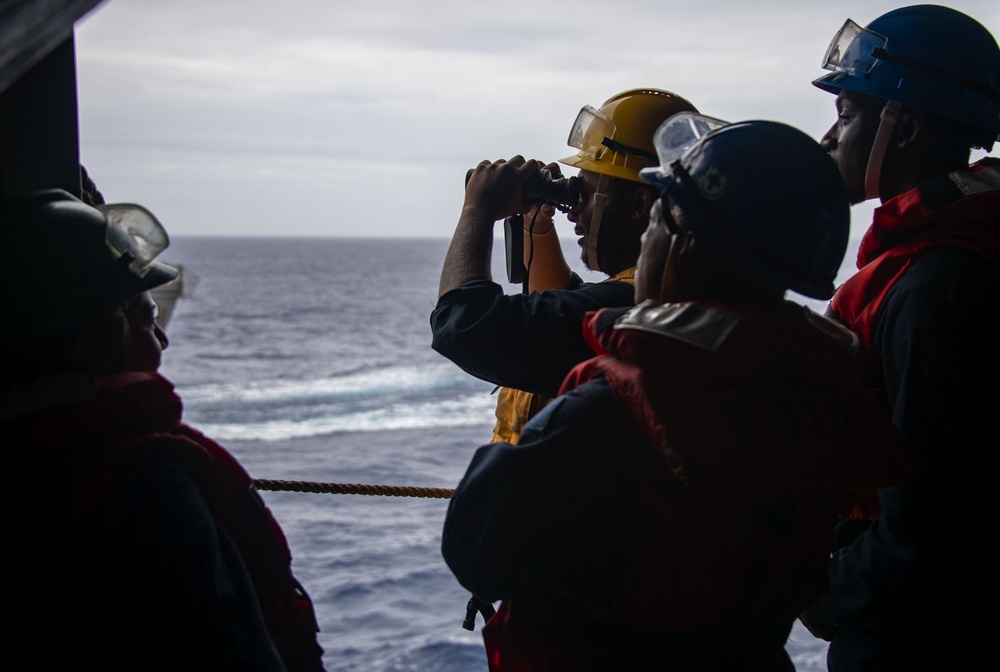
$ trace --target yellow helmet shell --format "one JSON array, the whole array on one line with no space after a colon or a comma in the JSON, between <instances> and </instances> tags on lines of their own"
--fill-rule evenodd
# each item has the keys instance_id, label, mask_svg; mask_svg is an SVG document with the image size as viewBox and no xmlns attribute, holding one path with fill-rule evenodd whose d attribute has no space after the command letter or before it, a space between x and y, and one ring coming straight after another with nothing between
<instances>
[{"instance_id":1,"label":"yellow helmet shell","mask_svg":"<svg viewBox=\"0 0 1000 672\"><path fill-rule=\"evenodd\" d=\"M575 155L560 159L559 163L596 173L647 184L638 174L642 168L658 165L653 140L654 133L663 121L677 113L685 111L697 112L696 108L687 100L669 91L649 88L624 91L606 100L597 112L610 123L613 130L611 137L607 139L620 147L595 153L581 150ZM628 151L620 146L638 149L649 156ZM574 133L579 129L574 124L570 146L577 146L572 143ZM585 114L589 108L583 108L581 115Z\"/></svg>"}]
</instances>

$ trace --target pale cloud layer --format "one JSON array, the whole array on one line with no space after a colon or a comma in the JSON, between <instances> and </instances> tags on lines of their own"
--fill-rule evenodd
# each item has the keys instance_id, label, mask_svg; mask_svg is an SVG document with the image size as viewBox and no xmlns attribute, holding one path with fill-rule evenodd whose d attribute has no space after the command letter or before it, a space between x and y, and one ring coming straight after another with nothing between
<instances>
[{"instance_id":1,"label":"pale cloud layer","mask_svg":"<svg viewBox=\"0 0 1000 672\"><path fill-rule=\"evenodd\" d=\"M705 113L731 120L762 118L786 121L818 138L834 120L833 98L810 85L830 38L848 16L863 24L902 3L874 0L833 3L775 0L752 3L621 0L617 3L429 0L337 3L303 0L263 3L256 0L108 0L79 24L76 33L82 160L109 200L140 202L155 212L174 235L363 236L450 236L461 207L464 172L483 159L505 158L518 153L550 162L571 153L564 140L579 108L633 87L664 87L689 99ZM1000 35L1000 3L991 0L952 3ZM855 210L856 225L866 213Z\"/></svg>"}]
</instances>

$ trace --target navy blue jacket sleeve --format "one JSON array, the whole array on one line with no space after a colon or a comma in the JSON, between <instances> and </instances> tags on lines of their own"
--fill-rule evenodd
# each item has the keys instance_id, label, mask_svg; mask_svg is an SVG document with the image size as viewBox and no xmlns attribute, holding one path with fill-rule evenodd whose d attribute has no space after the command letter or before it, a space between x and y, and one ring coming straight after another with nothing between
<instances>
[{"instance_id":1,"label":"navy blue jacket sleeve","mask_svg":"<svg viewBox=\"0 0 1000 672\"><path fill-rule=\"evenodd\" d=\"M609 599L620 590L625 556L632 544L635 503L635 453L622 447L634 442L632 424L603 380L594 380L557 399L529 422L518 445L499 443L479 448L449 503L442 539L442 555L460 583L479 597L493 601L518 595L549 596L586 596L590 599Z\"/></svg>"},{"instance_id":2,"label":"navy blue jacket sleeve","mask_svg":"<svg viewBox=\"0 0 1000 672\"><path fill-rule=\"evenodd\" d=\"M487 281L473 281L444 294L431 314L432 347L471 375L495 384L553 397L571 368L594 354L583 338L582 325L586 313L606 307L631 306L634 302L634 288L627 283L609 282L582 285L577 289L551 290L540 293L506 295L498 284Z\"/></svg>"}]
</instances>

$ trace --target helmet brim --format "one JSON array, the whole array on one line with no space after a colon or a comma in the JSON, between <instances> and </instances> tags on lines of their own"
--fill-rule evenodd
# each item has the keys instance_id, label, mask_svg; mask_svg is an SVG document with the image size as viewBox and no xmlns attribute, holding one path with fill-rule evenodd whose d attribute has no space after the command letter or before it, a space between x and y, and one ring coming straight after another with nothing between
<instances>
[{"instance_id":1,"label":"helmet brim","mask_svg":"<svg viewBox=\"0 0 1000 672\"><path fill-rule=\"evenodd\" d=\"M844 86L848 82L853 78L849 74L838 72L833 72L812 80L812 84L818 88L829 93L836 95L843 89L854 90L852 86Z\"/></svg>"},{"instance_id":2,"label":"helmet brim","mask_svg":"<svg viewBox=\"0 0 1000 672\"><path fill-rule=\"evenodd\" d=\"M637 171L618 165L614 165L607 161L600 161L577 155L573 155L557 160L561 164L598 174L622 179L643 184L647 184L646 180L640 178Z\"/></svg>"},{"instance_id":3,"label":"helmet brim","mask_svg":"<svg viewBox=\"0 0 1000 672\"><path fill-rule=\"evenodd\" d=\"M155 288L176 280L180 274L179 270L171 266L154 261L150 263L147 272L142 276L127 276L128 280L117 287L110 293L105 301L111 305L116 305L141 293Z\"/></svg>"}]
</instances>

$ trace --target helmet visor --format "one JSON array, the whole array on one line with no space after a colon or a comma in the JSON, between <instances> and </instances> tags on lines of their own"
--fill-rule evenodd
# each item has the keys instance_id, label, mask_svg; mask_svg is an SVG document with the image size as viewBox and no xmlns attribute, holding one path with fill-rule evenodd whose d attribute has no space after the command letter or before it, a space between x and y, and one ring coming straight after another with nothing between
<instances>
[{"instance_id":1,"label":"helmet visor","mask_svg":"<svg viewBox=\"0 0 1000 672\"><path fill-rule=\"evenodd\" d=\"M727 121L691 112L682 112L672 116L660 125L654 135L653 142L659 161L659 165L640 170L640 177L656 185L663 186L667 178L671 173L671 164L679 159L705 136L712 131L730 125Z\"/></svg>"},{"instance_id":2,"label":"helmet visor","mask_svg":"<svg viewBox=\"0 0 1000 672\"><path fill-rule=\"evenodd\" d=\"M580 111L571 129L567 142L569 146L578 150L582 155L595 160L600 159L608 149L603 141L613 138L617 127L599 110L587 104Z\"/></svg>"},{"instance_id":3,"label":"helmet visor","mask_svg":"<svg viewBox=\"0 0 1000 672\"><path fill-rule=\"evenodd\" d=\"M827 70L847 73L853 75L865 75L871 71L878 59L876 50L880 53L884 51L888 42L887 38L862 27L849 18L833 38L824 56L822 67Z\"/></svg>"},{"instance_id":4,"label":"helmet visor","mask_svg":"<svg viewBox=\"0 0 1000 672\"><path fill-rule=\"evenodd\" d=\"M107 225L105 239L107 246L120 258L129 257L128 267L136 276L143 277L149 272L152 261L169 246L169 239L164 228L151 212L140 206L132 204L113 204L96 206L106 215Z\"/></svg>"}]
</instances>

